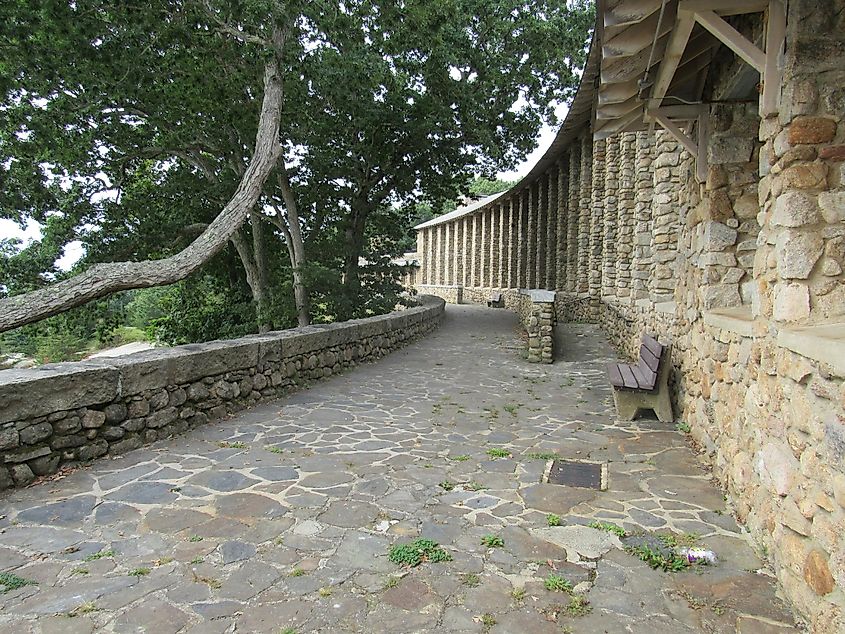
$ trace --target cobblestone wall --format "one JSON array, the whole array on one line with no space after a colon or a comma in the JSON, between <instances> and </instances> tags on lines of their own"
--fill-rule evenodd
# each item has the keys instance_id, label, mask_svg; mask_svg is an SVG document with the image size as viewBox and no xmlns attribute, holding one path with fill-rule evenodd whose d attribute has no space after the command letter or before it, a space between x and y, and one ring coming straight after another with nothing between
<instances>
[{"instance_id":1,"label":"cobblestone wall","mask_svg":"<svg viewBox=\"0 0 845 634\"><path fill-rule=\"evenodd\" d=\"M239 339L173 347L119 358L47 365L34 369L1 371L0 381L0 488L26 485L37 476L51 474L61 467L121 453L213 421L256 403L280 397L290 391L386 354L437 328L443 315L444 302L438 298L422 297L420 306L387 315L341 323L300 328Z\"/></svg>"},{"instance_id":2,"label":"cobblestone wall","mask_svg":"<svg viewBox=\"0 0 845 634\"><path fill-rule=\"evenodd\" d=\"M552 363L554 359L554 340L553 329L556 321L555 310L555 293L551 291L539 291L523 290L519 296L518 312L520 316L521 322L527 333L527 360L532 363Z\"/></svg>"}]
</instances>

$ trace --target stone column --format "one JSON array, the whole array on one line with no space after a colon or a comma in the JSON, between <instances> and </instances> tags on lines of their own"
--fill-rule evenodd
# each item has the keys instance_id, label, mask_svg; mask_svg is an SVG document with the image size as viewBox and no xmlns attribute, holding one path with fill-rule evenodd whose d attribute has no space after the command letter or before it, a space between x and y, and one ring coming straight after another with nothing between
<instances>
[{"instance_id":1,"label":"stone column","mask_svg":"<svg viewBox=\"0 0 845 634\"><path fill-rule=\"evenodd\" d=\"M620 138L620 161L617 227L616 297L629 297L631 293L631 273L633 254L634 209L634 191L636 172L636 133L621 133Z\"/></svg>"},{"instance_id":2,"label":"stone column","mask_svg":"<svg viewBox=\"0 0 845 634\"><path fill-rule=\"evenodd\" d=\"M472 226L471 245L470 251L472 259L471 269L469 283L469 287L475 287L478 285L477 281L479 277L479 259L480 243L478 214L473 214L471 217Z\"/></svg>"},{"instance_id":3,"label":"stone column","mask_svg":"<svg viewBox=\"0 0 845 634\"><path fill-rule=\"evenodd\" d=\"M651 267L649 273L649 296L654 303L673 300L679 276L677 259L680 224L680 203L678 193L681 186L680 170L681 148L671 135L665 132L656 134L653 168L652 237Z\"/></svg>"},{"instance_id":4,"label":"stone column","mask_svg":"<svg viewBox=\"0 0 845 634\"><path fill-rule=\"evenodd\" d=\"M566 153L557 165L558 198L557 203L556 260L556 290L564 290L566 285L567 247L567 231L569 212L568 206L569 194L569 165L568 156Z\"/></svg>"},{"instance_id":5,"label":"stone column","mask_svg":"<svg viewBox=\"0 0 845 634\"><path fill-rule=\"evenodd\" d=\"M461 284L465 287L469 286L471 263L472 262L471 253L470 231L469 218L465 216L458 221L461 225L461 247L463 258L461 276Z\"/></svg>"},{"instance_id":6,"label":"stone column","mask_svg":"<svg viewBox=\"0 0 845 634\"><path fill-rule=\"evenodd\" d=\"M536 278L536 286L539 288L545 288L546 273L547 265L547 242L548 220L548 179L547 175L541 175L537 182L537 246L535 272Z\"/></svg>"},{"instance_id":7,"label":"stone column","mask_svg":"<svg viewBox=\"0 0 845 634\"><path fill-rule=\"evenodd\" d=\"M465 257L465 253L462 248L462 241L463 223L460 218L453 222L454 239L453 240L455 273L454 284L463 286L463 274Z\"/></svg>"},{"instance_id":8,"label":"stone column","mask_svg":"<svg viewBox=\"0 0 845 634\"><path fill-rule=\"evenodd\" d=\"M505 204L503 203L498 206L498 242L496 246L497 250L497 273L498 287L503 288L507 287L506 268L506 254L505 250L507 245L509 227Z\"/></svg>"},{"instance_id":9,"label":"stone column","mask_svg":"<svg viewBox=\"0 0 845 634\"><path fill-rule=\"evenodd\" d=\"M605 156L605 201L603 231L602 276L602 296L615 296L617 244L617 219L619 156L619 135L615 135L606 139Z\"/></svg>"},{"instance_id":10,"label":"stone column","mask_svg":"<svg viewBox=\"0 0 845 634\"><path fill-rule=\"evenodd\" d=\"M578 234L580 198L581 148L581 142L576 139L570 146L569 169L569 196L567 218L567 227L566 290L573 293L577 291Z\"/></svg>"},{"instance_id":11,"label":"stone column","mask_svg":"<svg viewBox=\"0 0 845 634\"><path fill-rule=\"evenodd\" d=\"M489 242L489 226L487 220L487 215L486 211L482 211L476 215L479 216L479 222L480 228L478 248L478 256L479 260L478 277L475 286L482 287L486 285L488 263L487 252L487 246Z\"/></svg>"},{"instance_id":12,"label":"stone column","mask_svg":"<svg viewBox=\"0 0 845 634\"><path fill-rule=\"evenodd\" d=\"M526 288L532 289L536 288L536 269L537 247L537 196L535 188L536 184L530 184L526 190L527 223L526 273Z\"/></svg>"},{"instance_id":13,"label":"stone column","mask_svg":"<svg viewBox=\"0 0 845 634\"><path fill-rule=\"evenodd\" d=\"M557 271L557 223L558 201L558 167L556 163L546 175L548 186L548 192L546 246L546 273L545 288L554 291L556 287Z\"/></svg>"},{"instance_id":14,"label":"stone column","mask_svg":"<svg viewBox=\"0 0 845 634\"><path fill-rule=\"evenodd\" d=\"M592 147L591 134L587 130L581 138L581 157L579 205L578 240L577 283L577 292L586 293L589 288L589 253L590 231L590 209L592 197L591 178L592 156Z\"/></svg>"},{"instance_id":15,"label":"stone column","mask_svg":"<svg viewBox=\"0 0 845 634\"><path fill-rule=\"evenodd\" d=\"M515 211L517 218L517 228L515 244L517 288L525 288L525 273L524 266L526 246L526 225L525 193L523 189L517 194L515 202Z\"/></svg>"},{"instance_id":16,"label":"stone column","mask_svg":"<svg viewBox=\"0 0 845 634\"><path fill-rule=\"evenodd\" d=\"M588 266L589 270L589 292L592 298L597 298L601 297L602 277L602 258L604 219L604 208L606 195L605 186L605 160L606 142L603 140L593 141L592 183L590 225L589 252Z\"/></svg>"},{"instance_id":17,"label":"stone column","mask_svg":"<svg viewBox=\"0 0 845 634\"><path fill-rule=\"evenodd\" d=\"M454 284L453 253L452 249L453 229L452 230L453 224L448 222L444 224L444 264L445 278L444 282L446 285L450 285Z\"/></svg>"},{"instance_id":18,"label":"stone column","mask_svg":"<svg viewBox=\"0 0 845 634\"><path fill-rule=\"evenodd\" d=\"M518 253L520 236L519 229L519 211L518 196L515 195L510 197L507 203L508 207L508 221L509 225L508 248L508 264L507 268L508 274L508 288L519 288L518 267Z\"/></svg>"},{"instance_id":19,"label":"stone column","mask_svg":"<svg viewBox=\"0 0 845 634\"><path fill-rule=\"evenodd\" d=\"M651 135L646 132L636 132L637 171L636 176L634 218L634 243L632 277L632 291L635 299L648 297L649 276L652 248L651 243L652 237L651 228L651 210L653 191L652 155L653 145Z\"/></svg>"}]
</instances>

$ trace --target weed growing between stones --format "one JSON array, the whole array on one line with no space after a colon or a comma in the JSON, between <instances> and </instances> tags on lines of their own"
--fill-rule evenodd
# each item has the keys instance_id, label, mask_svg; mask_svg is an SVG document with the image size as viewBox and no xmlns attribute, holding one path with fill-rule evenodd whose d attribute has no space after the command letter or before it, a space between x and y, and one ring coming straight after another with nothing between
<instances>
[{"instance_id":1,"label":"weed growing between stones","mask_svg":"<svg viewBox=\"0 0 845 634\"><path fill-rule=\"evenodd\" d=\"M452 560L452 556L436 542L428 539L421 538L407 544L397 544L391 547L389 554L389 558L393 563L410 567L415 567L425 562L434 563L444 562Z\"/></svg>"},{"instance_id":2,"label":"weed growing between stones","mask_svg":"<svg viewBox=\"0 0 845 634\"><path fill-rule=\"evenodd\" d=\"M676 424L676 430L683 433L688 434L691 430L690 425L684 422L680 422Z\"/></svg>"},{"instance_id":3,"label":"weed growing between stones","mask_svg":"<svg viewBox=\"0 0 845 634\"><path fill-rule=\"evenodd\" d=\"M478 482L472 481L463 485L464 490L474 492L488 488Z\"/></svg>"},{"instance_id":4,"label":"weed growing between stones","mask_svg":"<svg viewBox=\"0 0 845 634\"><path fill-rule=\"evenodd\" d=\"M200 556L196 557L190 561L190 564L195 565L196 565L200 564L204 562L204 558Z\"/></svg>"},{"instance_id":5,"label":"weed growing between stones","mask_svg":"<svg viewBox=\"0 0 845 634\"><path fill-rule=\"evenodd\" d=\"M67 613L67 617L72 618L100 610L96 606L94 602L89 601L81 604L69 612Z\"/></svg>"},{"instance_id":6,"label":"weed growing between stones","mask_svg":"<svg viewBox=\"0 0 845 634\"><path fill-rule=\"evenodd\" d=\"M399 583L399 577L390 576L384 585L382 589L387 590L396 587Z\"/></svg>"},{"instance_id":7,"label":"weed growing between stones","mask_svg":"<svg viewBox=\"0 0 845 634\"><path fill-rule=\"evenodd\" d=\"M270 452L276 454L283 454L284 452L283 448L272 446L265 446L265 449Z\"/></svg>"},{"instance_id":8,"label":"weed growing between stones","mask_svg":"<svg viewBox=\"0 0 845 634\"><path fill-rule=\"evenodd\" d=\"M453 461L460 462L471 460L469 455L457 455L455 456L448 456L449 459Z\"/></svg>"},{"instance_id":9,"label":"weed growing between stones","mask_svg":"<svg viewBox=\"0 0 845 634\"><path fill-rule=\"evenodd\" d=\"M203 541L203 537L198 535L191 535L188 539L187 541L192 543L197 542Z\"/></svg>"},{"instance_id":10,"label":"weed growing between stones","mask_svg":"<svg viewBox=\"0 0 845 634\"><path fill-rule=\"evenodd\" d=\"M86 556L84 559L85 562L90 562L98 560L104 558L111 558L115 557L115 552L111 549L105 550Z\"/></svg>"},{"instance_id":11,"label":"weed growing between stones","mask_svg":"<svg viewBox=\"0 0 845 634\"><path fill-rule=\"evenodd\" d=\"M544 461L556 459L558 457L556 453L544 452L533 452L527 454L526 457L531 460L542 460Z\"/></svg>"},{"instance_id":12,"label":"weed growing between stones","mask_svg":"<svg viewBox=\"0 0 845 634\"><path fill-rule=\"evenodd\" d=\"M515 602L521 604L524 600L526 595L526 591L523 587L518 589L514 589L511 593L512 598Z\"/></svg>"},{"instance_id":13,"label":"weed growing between stones","mask_svg":"<svg viewBox=\"0 0 845 634\"><path fill-rule=\"evenodd\" d=\"M491 628L497 624L497 621L493 615L489 613L484 613L486 614L481 615L480 620L481 624L487 629Z\"/></svg>"},{"instance_id":14,"label":"weed growing between stones","mask_svg":"<svg viewBox=\"0 0 845 634\"><path fill-rule=\"evenodd\" d=\"M503 406L503 409L516 419L518 411L519 406L518 404L508 403Z\"/></svg>"},{"instance_id":15,"label":"weed growing between stones","mask_svg":"<svg viewBox=\"0 0 845 634\"><path fill-rule=\"evenodd\" d=\"M324 598L329 597L332 595L332 589L329 587L321 587L318 591L319 596Z\"/></svg>"},{"instance_id":16,"label":"weed growing between stones","mask_svg":"<svg viewBox=\"0 0 845 634\"><path fill-rule=\"evenodd\" d=\"M663 544L669 548L673 548L685 546L688 547L693 547L699 545L700 538L698 534L694 533L686 533L679 535L668 533L660 533L655 535Z\"/></svg>"},{"instance_id":17,"label":"weed growing between stones","mask_svg":"<svg viewBox=\"0 0 845 634\"><path fill-rule=\"evenodd\" d=\"M502 547L504 546L504 542L502 538L495 535L489 534L482 537L481 544L489 548Z\"/></svg>"},{"instance_id":18,"label":"weed growing between stones","mask_svg":"<svg viewBox=\"0 0 845 634\"><path fill-rule=\"evenodd\" d=\"M89 570L85 568L79 567L78 568L74 568L71 572L71 574L80 575L85 575L89 574Z\"/></svg>"},{"instance_id":19,"label":"weed growing between stones","mask_svg":"<svg viewBox=\"0 0 845 634\"><path fill-rule=\"evenodd\" d=\"M476 587L481 584L480 578L477 574L473 573L469 573L461 575L461 583L466 586L472 588Z\"/></svg>"},{"instance_id":20,"label":"weed growing between stones","mask_svg":"<svg viewBox=\"0 0 845 634\"><path fill-rule=\"evenodd\" d=\"M641 545L633 547L626 547L626 552L637 557L654 569L659 569L665 572L677 572L688 569L690 565L686 558L678 555L673 552L665 554L653 549L646 545Z\"/></svg>"},{"instance_id":21,"label":"weed growing between stones","mask_svg":"<svg viewBox=\"0 0 845 634\"><path fill-rule=\"evenodd\" d=\"M129 576L135 576L139 577L149 575L151 571L150 568L144 567L141 567L134 569L129 572Z\"/></svg>"},{"instance_id":22,"label":"weed growing between stones","mask_svg":"<svg viewBox=\"0 0 845 634\"><path fill-rule=\"evenodd\" d=\"M486 451L487 455L494 459L499 458L507 458L511 457L511 452L506 449L502 448L491 448Z\"/></svg>"},{"instance_id":23,"label":"weed growing between stones","mask_svg":"<svg viewBox=\"0 0 845 634\"><path fill-rule=\"evenodd\" d=\"M195 572L193 572L193 581L196 583L202 583L206 585L211 589L217 590L222 587L222 583L220 580L210 577L199 575Z\"/></svg>"},{"instance_id":24,"label":"weed growing between stones","mask_svg":"<svg viewBox=\"0 0 845 634\"><path fill-rule=\"evenodd\" d=\"M303 576L307 573L306 572L305 570L299 567L294 567L291 571L289 576L294 577L298 577Z\"/></svg>"},{"instance_id":25,"label":"weed growing between stones","mask_svg":"<svg viewBox=\"0 0 845 634\"><path fill-rule=\"evenodd\" d=\"M451 491L455 488L455 484L447 480L446 480L439 483L439 486L446 491Z\"/></svg>"},{"instance_id":26,"label":"weed growing between stones","mask_svg":"<svg viewBox=\"0 0 845 634\"><path fill-rule=\"evenodd\" d=\"M13 573L3 572L0 575L0 594L4 594L10 591L18 589L27 585L37 585L38 582L21 577Z\"/></svg>"},{"instance_id":27,"label":"weed growing between stones","mask_svg":"<svg viewBox=\"0 0 845 634\"><path fill-rule=\"evenodd\" d=\"M575 595L570 598L570 601L565 610L567 614L572 617L579 617L584 616L592 612L592 607L584 596L580 595Z\"/></svg>"},{"instance_id":28,"label":"weed growing between stones","mask_svg":"<svg viewBox=\"0 0 845 634\"><path fill-rule=\"evenodd\" d=\"M235 449L245 449L249 446L242 442L233 442L233 443L222 441L218 443L218 447L222 448Z\"/></svg>"},{"instance_id":29,"label":"weed growing between stones","mask_svg":"<svg viewBox=\"0 0 845 634\"><path fill-rule=\"evenodd\" d=\"M547 514L547 522L549 527L554 527L561 526L562 522L560 516L553 514Z\"/></svg>"},{"instance_id":30,"label":"weed growing between stones","mask_svg":"<svg viewBox=\"0 0 845 634\"><path fill-rule=\"evenodd\" d=\"M544 580L544 585L547 590L559 592L571 593L573 589L572 583L560 575L551 574Z\"/></svg>"},{"instance_id":31,"label":"weed growing between stones","mask_svg":"<svg viewBox=\"0 0 845 634\"><path fill-rule=\"evenodd\" d=\"M621 538L627 536L626 530L613 523L597 521L592 521L588 526L595 529L610 532Z\"/></svg>"}]
</instances>

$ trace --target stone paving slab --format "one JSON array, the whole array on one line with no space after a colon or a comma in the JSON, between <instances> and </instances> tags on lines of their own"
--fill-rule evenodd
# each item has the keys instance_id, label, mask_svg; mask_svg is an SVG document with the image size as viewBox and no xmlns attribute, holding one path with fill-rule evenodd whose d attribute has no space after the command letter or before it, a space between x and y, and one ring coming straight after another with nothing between
<instances>
[{"instance_id":1,"label":"stone paving slab","mask_svg":"<svg viewBox=\"0 0 845 634\"><path fill-rule=\"evenodd\" d=\"M603 367L614 355L594 326L561 325L562 359L550 366L530 366L519 357L517 317L504 310L450 305L442 329L381 361L329 379L311 389L115 459L102 460L63 479L5 493L0 502L0 570L34 583L0 593L0 632L28 633L79 632L231 633L418 632L559 633L563 632L738 633L802 631L778 597L778 590L708 474L705 462L688 447L683 434L655 420L617 421ZM684 535L718 551L719 565L671 573L655 570L623 550L617 536L586 526L595 521L611 522L629 532ZM604 492L543 483L552 453L567 459L608 462L609 488ZM436 540L451 554L451 561L405 569L388 560L390 547L420 537ZM545 588L552 574L569 582L574 595ZM501 546L481 544L490 534L503 540ZM548 514L560 516L560 527L549 527Z\"/></svg>"}]
</instances>

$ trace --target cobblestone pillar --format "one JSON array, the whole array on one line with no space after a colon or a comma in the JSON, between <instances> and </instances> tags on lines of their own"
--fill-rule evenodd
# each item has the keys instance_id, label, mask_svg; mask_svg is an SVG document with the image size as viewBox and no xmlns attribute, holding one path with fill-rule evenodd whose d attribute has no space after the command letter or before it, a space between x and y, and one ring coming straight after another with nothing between
<instances>
[{"instance_id":1,"label":"cobblestone pillar","mask_svg":"<svg viewBox=\"0 0 845 634\"><path fill-rule=\"evenodd\" d=\"M444 224L445 237L444 260L445 279L444 282L447 285L454 285L453 252L452 246L453 234L453 224L448 222Z\"/></svg>"},{"instance_id":2,"label":"cobblestone pillar","mask_svg":"<svg viewBox=\"0 0 845 634\"><path fill-rule=\"evenodd\" d=\"M546 256L546 246L548 218L548 182L545 175L541 175L538 180L536 192L537 198L536 202L537 212L537 246L535 258L535 284L537 288L545 288Z\"/></svg>"},{"instance_id":3,"label":"cobblestone pillar","mask_svg":"<svg viewBox=\"0 0 845 634\"><path fill-rule=\"evenodd\" d=\"M548 210L547 229L546 252L546 275L545 288L551 290L556 289L557 269L557 223L558 201L558 167L556 163L546 175L548 183Z\"/></svg>"},{"instance_id":4,"label":"cobblestone pillar","mask_svg":"<svg viewBox=\"0 0 845 634\"><path fill-rule=\"evenodd\" d=\"M526 188L525 194L526 198L527 218L526 249L525 288L536 288L536 268L537 246L537 196L534 182Z\"/></svg>"},{"instance_id":5,"label":"cobblestone pillar","mask_svg":"<svg viewBox=\"0 0 845 634\"><path fill-rule=\"evenodd\" d=\"M651 242L652 238L651 229L651 210L653 191L652 152L653 148L653 142L650 134L646 132L636 132L636 146L637 166L635 190L633 258L632 275L632 292L635 299L648 297L649 273L651 258Z\"/></svg>"},{"instance_id":6,"label":"cobblestone pillar","mask_svg":"<svg viewBox=\"0 0 845 634\"><path fill-rule=\"evenodd\" d=\"M614 135L606 140L605 155L605 203L603 229L602 280L602 296L615 296L616 276L617 239L618 189L619 157L619 135Z\"/></svg>"},{"instance_id":7,"label":"cobblestone pillar","mask_svg":"<svg viewBox=\"0 0 845 634\"><path fill-rule=\"evenodd\" d=\"M568 154L557 164L558 189L556 247L557 252L556 259L556 289L564 290L566 286L567 274L567 230L569 218L569 165Z\"/></svg>"},{"instance_id":8,"label":"cobblestone pillar","mask_svg":"<svg viewBox=\"0 0 845 634\"><path fill-rule=\"evenodd\" d=\"M463 261L461 276L461 282L462 286L466 287L470 285L472 260L471 243L471 234L470 221L469 217L465 216L459 220L462 227L461 233L462 235L461 245L462 243Z\"/></svg>"},{"instance_id":9,"label":"cobblestone pillar","mask_svg":"<svg viewBox=\"0 0 845 634\"><path fill-rule=\"evenodd\" d=\"M651 265L649 276L649 296L653 302L672 301L678 280L679 267L677 261L680 220L680 202L678 194L681 184L680 171L681 147L669 133L661 132L656 135L653 168L652 236Z\"/></svg>"},{"instance_id":10,"label":"cobblestone pillar","mask_svg":"<svg viewBox=\"0 0 845 634\"><path fill-rule=\"evenodd\" d=\"M631 293L631 278L633 259L634 209L634 190L636 174L636 133L622 133L620 139L620 164L617 227L617 255L616 296L621 297L629 297Z\"/></svg>"},{"instance_id":11,"label":"cobblestone pillar","mask_svg":"<svg viewBox=\"0 0 845 634\"><path fill-rule=\"evenodd\" d=\"M509 227L508 225L505 204L503 203L497 207L498 219L498 241L496 246L497 250L497 279L499 288L503 288L507 286L507 281L505 273L506 263L506 255L507 235Z\"/></svg>"},{"instance_id":12,"label":"cobblestone pillar","mask_svg":"<svg viewBox=\"0 0 845 634\"><path fill-rule=\"evenodd\" d=\"M591 176L592 158L592 145L590 132L585 132L581 139L581 158L579 196L578 249L576 288L579 293L586 293L589 288L589 254L590 232L590 209L592 198Z\"/></svg>"},{"instance_id":13,"label":"cobblestone pillar","mask_svg":"<svg viewBox=\"0 0 845 634\"><path fill-rule=\"evenodd\" d=\"M525 190L521 190L517 195L516 205L517 221L517 227L516 254L517 288L526 288L525 265L527 246L526 234L527 224L527 211L525 201Z\"/></svg>"},{"instance_id":14,"label":"cobblestone pillar","mask_svg":"<svg viewBox=\"0 0 845 634\"><path fill-rule=\"evenodd\" d=\"M601 297L602 277L602 258L604 219L604 209L606 196L605 185L605 158L606 144L605 140L593 141L592 179L589 250L589 292L592 298L597 298Z\"/></svg>"},{"instance_id":15,"label":"cobblestone pillar","mask_svg":"<svg viewBox=\"0 0 845 634\"><path fill-rule=\"evenodd\" d=\"M581 149L581 143L574 140L570 147L569 168L569 197L567 214L566 283L566 290L573 293L577 291L578 234L580 197Z\"/></svg>"},{"instance_id":16,"label":"cobblestone pillar","mask_svg":"<svg viewBox=\"0 0 845 634\"><path fill-rule=\"evenodd\" d=\"M518 253L520 237L519 228L519 205L517 196L511 196L508 201L508 221L509 225L508 248L508 288L519 288L518 265Z\"/></svg>"},{"instance_id":17,"label":"cobblestone pillar","mask_svg":"<svg viewBox=\"0 0 845 634\"><path fill-rule=\"evenodd\" d=\"M521 298L521 317L528 335L527 361L533 363L552 363L554 354L553 328L555 321L554 291L541 290L525 291Z\"/></svg>"},{"instance_id":18,"label":"cobblestone pillar","mask_svg":"<svg viewBox=\"0 0 845 634\"><path fill-rule=\"evenodd\" d=\"M455 257L454 261L455 271L454 284L462 286L465 261L466 254L463 250L463 222L459 219L453 223L454 233L453 245L455 253Z\"/></svg>"},{"instance_id":19,"label":"cobblestone pillar","mask_svg":"<svg viewBox=\"0 0 845 634\"><path fill-rule=\"evenodd\" d=\"M481 273L480 270L481 260L480 256L481 250L481 231L479 214L472 214L472 245L471 249L472 257L472 261L471 274L469 286L474 287L478 287Z\"/></svg>"}]
</instances>

